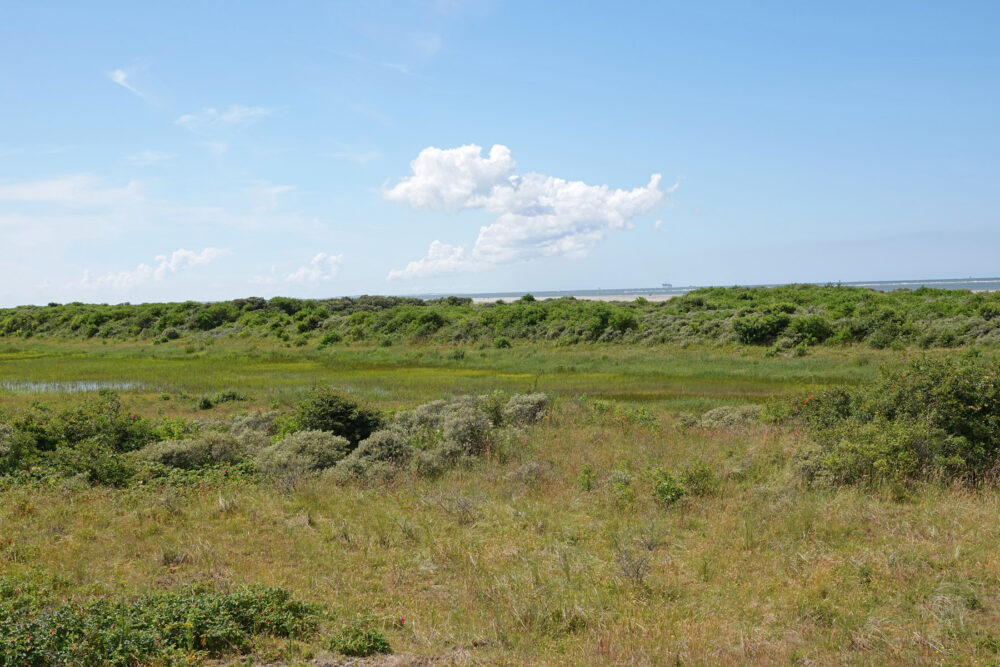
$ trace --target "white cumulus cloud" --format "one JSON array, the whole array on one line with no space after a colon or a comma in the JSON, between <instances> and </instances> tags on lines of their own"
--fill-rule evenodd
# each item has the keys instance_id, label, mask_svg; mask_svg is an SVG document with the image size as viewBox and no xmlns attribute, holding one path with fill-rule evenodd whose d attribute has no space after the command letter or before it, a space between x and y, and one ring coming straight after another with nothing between
<instances>
[{"instance_id":1,"label":"white cumulus cloud","mask_svg":"<svg viewBox=\"0 0 1000 667\"><path fill-rule=\"evenodd\" d=\"M167 255L157 255L155 265L151 265L143 263L130 270L97 274L90 271L85 271L82 279L69 287L81 287L91 289L110 289L116 291L126 291L151 281L161 281L171 275L194 267L206 265L230 252L226 249L209 247L200 252L178 249Z\"/></svg>"},{"instance_id":2,"label":"white cumulus cloud","mask_svg":"<svg viewBox=\"0 0 1000 667\"><path fill-rule=\"evenodd\" d=\"M435 239L426 256L388 274L388 279L411 278L485 269L502 264L552 256L582 257L611 231L630 228L632 219L652 209L664 199L659 173L652 175L647 185L630 190L612 189L605 185L591 185L536 173L515 174L516 165L509 149L501 145L494 145L485 158L477 144L451 149L426 148L411 164L412 174L384 192L386 199L414 207L452 211L480 209L496 214L495 222L480 228L478 238L471 246L446 244Z\"/></svg>"},{"instance_id":3,"label":"white cumulus cloud","mask_svg":"<svg viewBox=\"0 0 1000 667\"><path fill-rule=\"evenodd\" d=\"M315 282L331 280L339 272L343 259L343 254L331 255L321 252L316 255L308 264L300 267L295 271L285 277L285 282Z\"/></svg>"},{"instance_id":4,"label":"white cumulus cloud","mask_svg":"<svg viewBox=\"0 0 1000 667\"><path fill-rule=\"evenodd\" d=\"M498 186L511 183L511 176L516 165L508 148L500 145L493 146L486 158L482 158L482 149L476 145L468 145L453 149L440 149L432 147L423 150L411 164L413 175L402 179L397 185L385 191L385 197L389 200L419 208L454 210L486 206Z\"/></svg>"}]
</instances>

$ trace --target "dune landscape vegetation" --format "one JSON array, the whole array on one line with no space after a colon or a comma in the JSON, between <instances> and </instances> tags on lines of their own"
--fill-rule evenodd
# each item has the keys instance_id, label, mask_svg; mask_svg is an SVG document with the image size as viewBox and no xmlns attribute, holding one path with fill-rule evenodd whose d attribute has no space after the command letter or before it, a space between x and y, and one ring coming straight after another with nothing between
<instances>
[{"instance_id":1,"label":"dune landscape vegetation","mask_svg":"<svg viewBox=\"0 0 1000 667\"><path fill-rule=\"evenodd\" d=\"M991 662L1000 654L998 579L1000 410L997 295L937 289L880 293L853 287L704 289L660 304L525 299L505 305L374 297L329 300L245 299L211 304L57 305L0 310L0 665L254 663L379 664L391 655L407 664L522 664L814 662Z\"/></svg>"}]
</instances>

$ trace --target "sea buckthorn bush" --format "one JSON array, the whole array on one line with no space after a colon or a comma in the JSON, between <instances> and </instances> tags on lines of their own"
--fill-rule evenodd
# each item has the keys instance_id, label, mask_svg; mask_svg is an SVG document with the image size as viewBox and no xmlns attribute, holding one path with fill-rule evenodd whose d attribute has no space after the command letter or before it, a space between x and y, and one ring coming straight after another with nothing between
<instances>
[{"instance_id":1,"label":"sea buckthorn bush","mask_svg":"<svg viewBox=\"0 0 1000 667\"><path fill-rule=\"evenodd\" d=\"M1000 461L1000 381L998 363L967 355L960 359L921 358L897 370L883 370L874 384L854 389L832 389L792 403L792 412L809 427L812 444L798 456L800 469L808 479L847 483L893 479L941 478L980 481L991 477Z\"/></svg>"}]
</instances>

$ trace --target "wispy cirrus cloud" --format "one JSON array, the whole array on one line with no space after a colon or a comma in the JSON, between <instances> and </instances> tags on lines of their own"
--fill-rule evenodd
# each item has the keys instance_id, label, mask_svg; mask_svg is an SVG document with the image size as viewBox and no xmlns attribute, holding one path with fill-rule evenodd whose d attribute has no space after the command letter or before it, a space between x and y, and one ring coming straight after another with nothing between
<instances>
[{"instance_id":1,"label":"wispy cirrus cloud","mask_svg":"<svg viewBox=\"0 0 1000 667\"><path fill-rule=\"evenodd\" d=\"M106 187L101 180L91 174L81 173L28 182L0 185L0 203L21 203L51 204L75 207L99 206L138 200L142 196L138 183L133 181L121 187Z\"/></svg>"},{"instance_id":2,"label":"wispy cirrus cloud","mask_svg":"<svg viewBox=\"0 0 1000 667\"><path fill-rule=\"evenodd\" d=\"M408 76L413 73L410 68L400 63L369 58L358 54L350 53L345 53L344 57L363 64L391 70L404 75Z\"/></svg>"},{"instance_id":3,"label":"wispy cirrus cloud","mask_svg":"<svg viewBox=\"0 0 1000 667\"><path fill-rule=\"evenodd\" d=\"M142 263L133 269L115 272L95 273L89 270L85 271L81 280L66 286L72 288L82 288L94 290L107 290L117 292L125 292L153 281L162 281L170 276L195 267L204 266L230 253L229 249L208 247L200 252L190 251L182 248L174 251L168 255L157 255L153 265Z\"/></svg>"},{"instance_id":4,"label":"wispy cirrus cloud","mask_svg":"<svg viewBox=\"0 0 1000 667\"><path fill-rule=\"evenodd\" d=\"M365 164L381 158L381 152L374 150L368 151L340 151L322 154L326 157L343 160L347 160L359 164Z\"/></svg>"},{"instance_id":5,"label":"wispy cirrus cloud","mask_svg":"<svg viewBox=\"0 0 1000 667\"><path fill-rule=\"evenodd\" d=\"M435 240L424 257L388 274L390 280L481 270L508 263L555 256L581 257L613 231L627 229L635 217L652 209L664 199L659 173L652 175L647 185L630 190L612 189L605 185L592 185L535 173L515 174L516 164L509 149L502 145L494 145L485 158L477 144L450 149L426 148L411 164L412 174L383 192L386 199L413 207L456 212L467 209L481 209L497 215L493 223L480 228L478 237L472 245L454 245Z\"/></svg>"},{"instance_id":6,"label":"wispy cirrus cloud","mask_svg":"<svg viewBox=\"0 0 1000 667\"><path fill-rule=\"evenodd\" d=\"M152 99L144 92L136 88L129 80L130 75L125 69L116 69L108 73L108 78L114 83L132 93L147 103L152 103Z\"/></svg>"},{"instance_id":7,"label":"wispy cirrus cloud","mask_svg":"<svg viewBox=\"0 0 1000 667\"><path fill-rule=\"evenodd\" d=\"M166 153L149 150L138 153L125 156L126 161L136 166L151 166L171 160L177 157L177 154Z\"/></svg>"},{"instance_id":8,"label":"wispy cirrus cloud","mask_svg":"<svg viewBox=\"0 0 1000 667\"><path fill-rule=\"evenodd\" d=\"M265 107L240 105L236 104L221 110L211 107L207 107L195 113L184 114L175 119L176 124L189 130L195 132L201 131L214 126L227 125L248 125L267 117L274 113L273 109Z\"/></svg>"}]
</instances>

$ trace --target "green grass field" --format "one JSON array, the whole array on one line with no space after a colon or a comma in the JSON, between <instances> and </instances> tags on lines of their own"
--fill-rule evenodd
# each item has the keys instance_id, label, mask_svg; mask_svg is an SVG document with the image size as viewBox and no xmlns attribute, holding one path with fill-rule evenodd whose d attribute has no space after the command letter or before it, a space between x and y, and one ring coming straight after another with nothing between
<instances>
[{"instance_id":1,"label":"green grass field","mask_svg":"<svg viewBox=\"0 0 1000 667\"><path fill-rule=\"evenodd\" d=\"M801 357L764 357L759 348L673 349L624 345L524 346L503 349L444 346L289 348L273 343L224 340L185 347L132 342L28 340L0 344L0 411L14 416L36 401L57 407L76 404L88 396L69 389L115 383L125 404L143 416L223 419L241 411L290 410L312 385L328 384L372 407L390 411L466 393L543 391L556 399L542 423L521 429L485 456L430 478L409 472L380 483L346 482L326 476L306 477L291 487L219 475L111 489L70 480L8 485L0 493L0 577L41 587L60 600L86 601L103 595L124 598L201 583L223 591L245 584L276 586L326 609L317 633L303 639L258 638L240 660L259 663L349 660L330 647L329 634L360 613L385 634L402 664L831 664L996 663L1000 656L1000 496L993 486L926 481L897 485L823 487L807 484L794 470L794 457L808 436L793 423L712 428L684 425L682 415L721 406L791 399L832 386L865 385L882 366L896 367L919 352L828 346ZM678 475L702 470L711 483L671 504L658 502L654 490L663 470ZM231 388L249 398L200 411L198 398Z\"/></svg>"}]
</instances>

